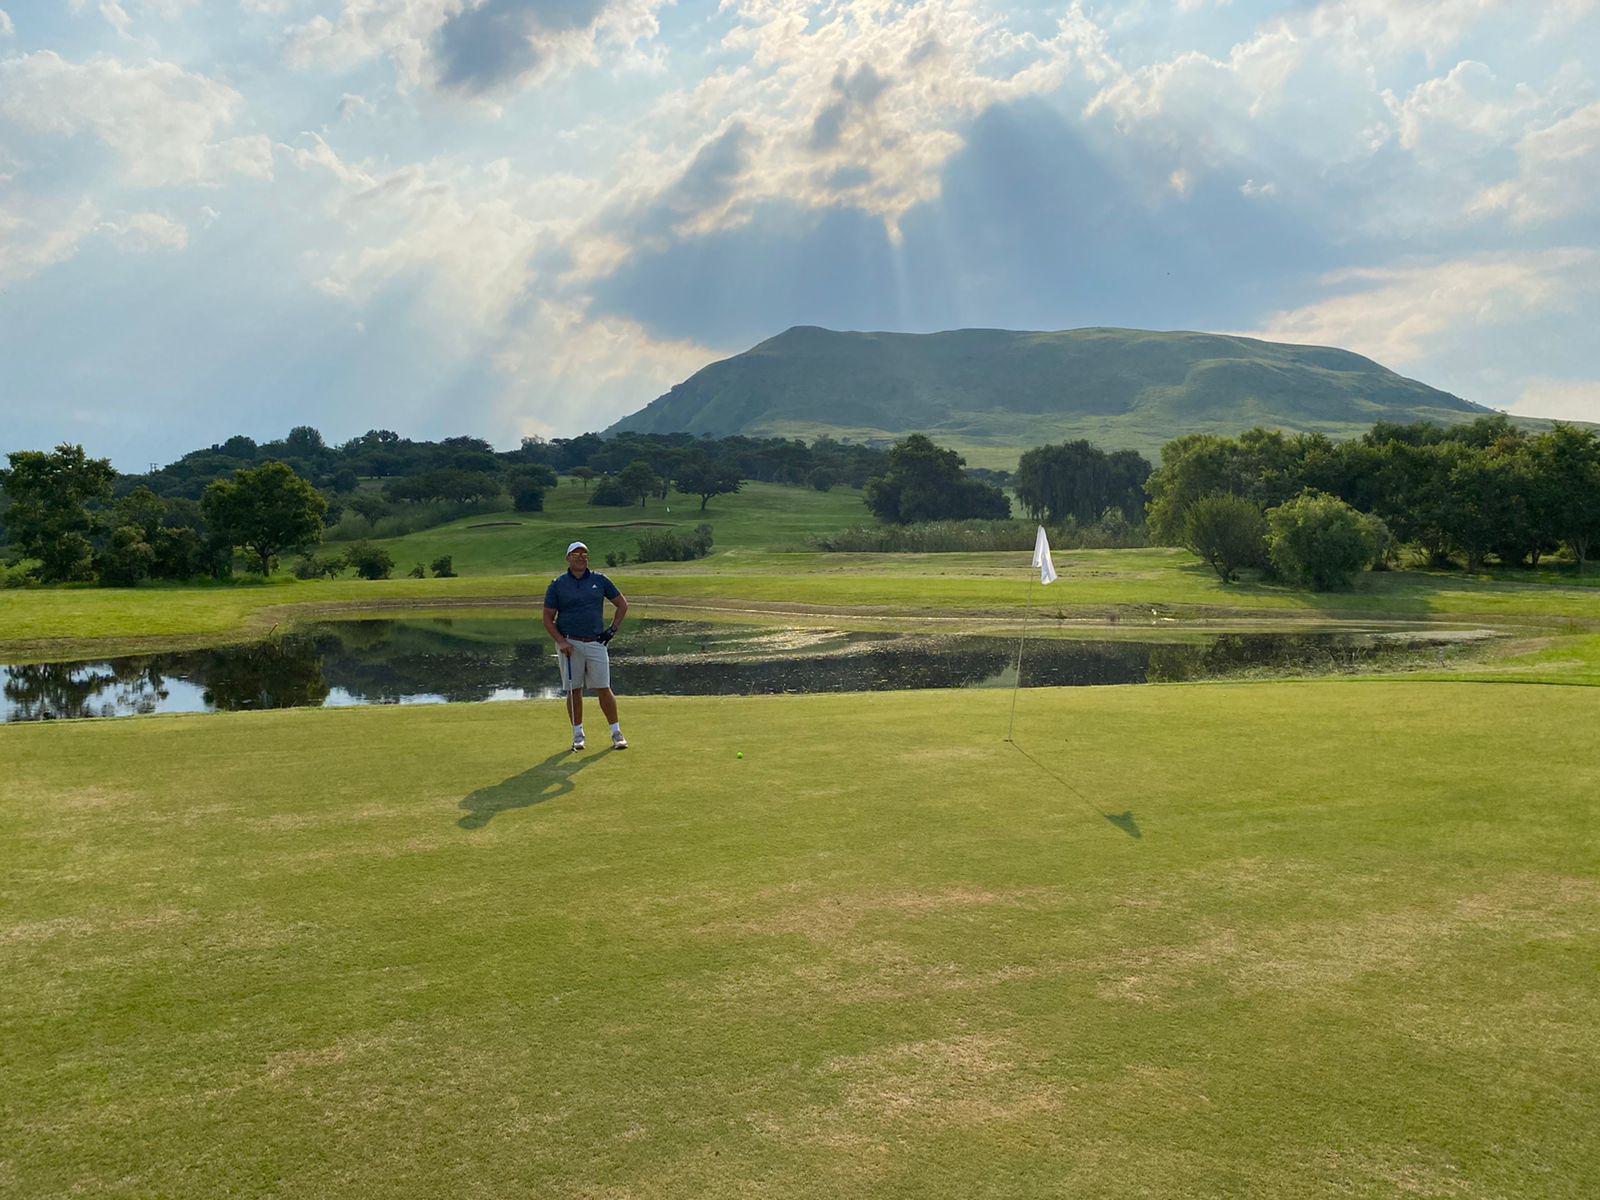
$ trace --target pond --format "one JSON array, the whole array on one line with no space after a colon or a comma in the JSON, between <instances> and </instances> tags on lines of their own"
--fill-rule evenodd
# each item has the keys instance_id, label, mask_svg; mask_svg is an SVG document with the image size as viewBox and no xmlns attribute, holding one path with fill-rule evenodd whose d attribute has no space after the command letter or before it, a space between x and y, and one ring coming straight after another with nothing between
<instances>
[{"instance_id":1,"label":"pond","mask_svg":"<svg viewBox=\"0 0 1600 1200\"><path fill-rule=\"evenodd\" d=\"M0 667L0 723L55 719L363 704L458 703L559 696L553 646L534 620L501 617L333 620L299 627L293 633L257 643L100 660ZM614 685L619 695L729 695L966 687L1012 687L1016 679L1016 636L930 635L733 625L655 619L630 623L612 646ZM1024 687L1129 684L1207 679L1251 673L1294 674L1406 665L1446 652L1447 636L1410 632L1220 633L1182 642L1031 637L1026 644L1022 683Z\"/></svg>"}]
</instances>

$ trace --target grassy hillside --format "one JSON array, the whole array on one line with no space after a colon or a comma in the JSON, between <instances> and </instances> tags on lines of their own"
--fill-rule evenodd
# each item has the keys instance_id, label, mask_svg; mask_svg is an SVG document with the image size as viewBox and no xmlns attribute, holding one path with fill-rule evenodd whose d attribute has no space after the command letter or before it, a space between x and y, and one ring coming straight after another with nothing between
<instances>
[{"instance_id":1,"label":"grassy hillside","mask_svg":"<svg viewBox=\"0 0 1600 1200\"><path fill-rule=\"evenodd\" d=\"M428 563L440 555L451 555L458 574L557 574L564 566L565 547L575 539L590 545L594 567L604 571L607 552L624 552L633 558L640 535L654 528L689 533L701 523L712 525L716 552L803 546L807 534L833 531L872 521L859 490L840 487L825 493L809 488L750 482L737 494L714 497L702 512L699 497L671 493L665 502L652 498L645 507L597 507L586 503L592 493L570 477L546 495L543 513L505 512L473 516L405 536L376 542L390 551L401 574L417 562Z\"/></svg>"},{"instance_id":2,"label":"grassy hillside","mask_svg":"<svg viewBox=\"0 0 1600 1200\"><path fill-rule=\"evenodd\" d=\"M1194 430L1232 434L1256 424L1349 436L1381 419L1453 422L1473 419L1489 410L1400 375L1350 351L1201 333L1098 329L1038 333L972 329L925 335L841 332L798 326L728 360L712 364L615 426L615 430L797 436L891 437L920 430L968 452L972 465L1012 465L1019 449L1081 435L1109 448L1131 447L1154 457L1165 440Z\"/></svg>"},{"instance_id":3,"label":"grassy hillside","mask_svg":"<svg viewBox=\"0 0 1600 1200\"><path fill-rule=\"evenodd\" d=\"M1583 1197L1592 1194L1600 1012L1590 948L1600 912L1592 831L1600 779L1592 744L1594 693L1571 688L1373 682L1089 689L1026 693L1008 746L1004 693L629 701L623 716L635 749L568 756L559 704L309 710L0 728L6 775L0 837L9 878L0 920L0 1040L6 1080L0 1174L6 1194L33 1197L701 1197L1336 1196Z\"/></svg>"}]
</instances>

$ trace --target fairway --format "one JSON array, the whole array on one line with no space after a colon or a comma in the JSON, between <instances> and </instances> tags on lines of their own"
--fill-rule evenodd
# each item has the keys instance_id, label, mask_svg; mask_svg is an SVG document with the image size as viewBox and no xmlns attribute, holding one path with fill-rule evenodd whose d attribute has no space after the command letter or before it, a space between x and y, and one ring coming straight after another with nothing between
<instances>
[{"instance_id":1,"label":"fairway","mask_svg":"<svg viewBox=\"0 0 1600 1200\"><path fill-rule=\"evenodd\" d=\"M1316 1196L1589 1197L1596 1171L1600 1049L1597 690L1525 685L1318 682L1033 691L1022 695L1015 746L1004 743L1009 695L973 692L624 702L632 751L568 756L559 704L308 710L0 728L0 848L7 874L0 917L0 1194L34 1197Z\"/></svg>"},{"instance_id":2,"label":"fairway","mask_svg":"<svg viewBox=\"0 0 1600 1200\"><path fill-rule=\"evenodd\" d=\"M464 575L535 573L549 575L561 570L567 543L580 538L592 545L595 569L603 571L610 552L635 557L640 536L650 530L669 530L685 536L703 522L712 526L716 552L806 547L808 537L874 521L858 490L840 486L823 493L808 487L746 481L739 493L714 497L702 510L700 497L672 492L665 501L653 496L645 506L595 506L587 503L592 492L574 479L564 478L559 486L545 494L543 512L510 512L476 515L401 537L377 540L393 557L399 573L443 555L452 555L454 571ZM341 543L328 543L328 551L343 550Z\"/></svg>"}]
</instances>

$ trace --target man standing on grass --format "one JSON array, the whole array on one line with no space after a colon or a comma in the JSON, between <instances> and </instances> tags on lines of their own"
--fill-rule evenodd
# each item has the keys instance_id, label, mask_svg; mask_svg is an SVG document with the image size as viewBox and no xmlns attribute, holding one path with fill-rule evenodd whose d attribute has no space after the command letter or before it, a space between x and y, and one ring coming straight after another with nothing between
<instances>
[{"instance_id":1,"label":"man standing on grass","mask_svg":"<svg viewBox=\"0 0 1600 1200\"><path fill-rule=\"evenodd\" d=\"M619 725L616 699L610 686L607 644L620 628L629 606L625 598L608 577L588 570L588 546L576 540L567 549L568 570L551 582L544 597L543 624L557 645L562 684L573 729L572 751L582 751L586 746L583 724L583 689L593 689L610 726L612 749L623 750L629 747ZM603 608L606 598L612 601L616 612L610 627L604 625Z\"/></svg>"}]
</instances>

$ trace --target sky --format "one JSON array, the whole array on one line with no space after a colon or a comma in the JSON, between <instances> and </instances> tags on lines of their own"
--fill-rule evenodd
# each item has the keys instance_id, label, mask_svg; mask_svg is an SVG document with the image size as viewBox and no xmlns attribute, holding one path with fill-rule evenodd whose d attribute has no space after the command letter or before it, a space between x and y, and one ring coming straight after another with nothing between
<instances>
[{"instance_id":1,"label":"sky","mask_svg":"<svg viewBox=\"0 0 1600 1200\"><path fill-rule=\"evenodd\" d=\"M420 439L471 433L501 445L604 428L703 366L798 324L868 330L1134 328L1207 330L1345 347L1469 400L1517 413L1600 422L1600 0L1187 0L1051 3L721 0L0 0L0 452L72 441L132 472L241 432L262 441L310 423L334 443L380 427Z\"/></svg>"}]
</instances>

